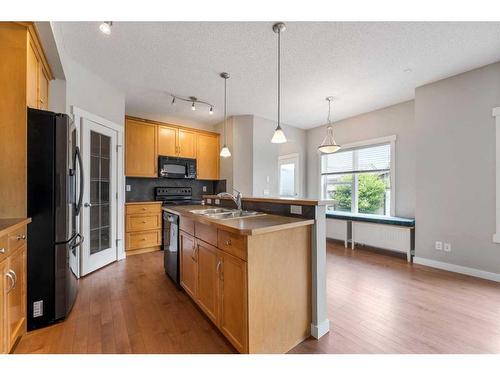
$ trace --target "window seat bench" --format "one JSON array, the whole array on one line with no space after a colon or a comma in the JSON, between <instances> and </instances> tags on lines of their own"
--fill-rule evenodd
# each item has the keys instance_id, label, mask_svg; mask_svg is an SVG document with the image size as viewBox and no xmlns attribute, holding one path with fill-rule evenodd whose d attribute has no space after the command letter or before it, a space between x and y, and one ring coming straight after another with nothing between
<instances>
[{"instance_id":1,"label":"window seat bench","mask_svg":"<svg viewBox=\"0 0 500 375\"><path fill-rule=\"evenodd\" d=\"M356 243L403 253L407 254L407 260L411 261L414 254L414 242L415 220L406 218L377 215L367 214L355 214L350 212L332 211L326 211L326 231L327 237L344 241L345 246L347 248L349 241L353 250Z\"/></svg>"}]
</instances>

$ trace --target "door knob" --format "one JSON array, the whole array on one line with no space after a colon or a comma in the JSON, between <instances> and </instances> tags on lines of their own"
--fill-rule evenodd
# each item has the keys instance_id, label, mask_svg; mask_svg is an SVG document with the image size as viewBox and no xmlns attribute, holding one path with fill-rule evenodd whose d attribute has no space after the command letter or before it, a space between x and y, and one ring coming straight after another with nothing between
<instances>
[{"instance_id":1,"label":"door knob","mask_svg":"<svg viewBox=\"0 0 500 375\"><path fill-rule=\"evenodd\" d=\"M92 204L90 203L84 203L84 206L87 207L92 207Z\"/></svg>"}]
</instances>

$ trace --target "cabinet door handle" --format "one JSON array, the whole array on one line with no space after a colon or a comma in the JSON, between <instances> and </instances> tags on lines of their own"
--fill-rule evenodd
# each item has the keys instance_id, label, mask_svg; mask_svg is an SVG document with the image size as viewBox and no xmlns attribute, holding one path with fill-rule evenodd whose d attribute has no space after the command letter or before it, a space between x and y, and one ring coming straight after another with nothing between
<instances>
[{"instance_id":1,"label":"cabinet door handle","mask_svg":"<svg viewBox=\"0 0 500 375\"><path fill-rule=\"evenodd\" d=\"M11 273L11 272L14 272L10 270L4 275L9 278L11 282L11 284L6 293L8 294L14 289L15 285L15 280Z\"/></svg>"},{"instance_id":2,"label":"cabinet door handle","mask_svg":"<svg viewBox=\"0 0 500 375\"><path fill-rule=\"evenodd\" d=\"M24 234L20 234L22 235L18 235L17 238L18 242L20 240L24 240L26 239L26 235Z\"/></svg>"},{"instance_id":3,"label":"cabinet door handle","mask_svg":"<svg viewBox=\"0 0 500 375\"><path fill-rule=\"evenodd\" d=\"M142 221L143 224L148 223L146 221Z\"/></svg>"},{"instance_id":4,"label":"cabinet door handle","mask_svg":"<svg viewBox=\"0 0 500 375\"><path fill-rule=\"evenodd\" d=\"M231 244L231 240L226 240L225 243L226 246L230 246Z\"/></svg>"},{"instance_id":5,"label":"cabinet door handle","mask_svg":"<svg viewBox=\"0 0 500 375\"><path fill-rule=\"evenodd\" d=\"M0 254L4 254L6 251L6 249L4 248L0 248Z\"/></svg>"},{"instance_id":6,"label":"cabinet door handle","mask_svg":"<svg viewBox=\"0 0 500 375\"><path fill-rule=\"evenodd\" d=\"M219 260L217 264L216 272L219 276L219 280L220 278L220 274L221 260Z\"/></svg>"}]
</instances>

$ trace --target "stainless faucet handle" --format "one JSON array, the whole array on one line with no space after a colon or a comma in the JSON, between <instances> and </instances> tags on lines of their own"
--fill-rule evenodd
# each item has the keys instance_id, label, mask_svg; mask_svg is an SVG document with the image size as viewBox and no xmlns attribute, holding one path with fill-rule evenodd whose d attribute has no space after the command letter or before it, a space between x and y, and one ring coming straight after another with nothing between
<instances>
[{"instance_id":1,"label":"stainless faucet handle","mask_svg":"<svg viewBox=\"0 0 500 375\"><path fill-rule=\"evenodd\" d=\"M233 187L233 190L238 194L236 195L242 196L242 193Z\"/></svg>"}]
</instances>

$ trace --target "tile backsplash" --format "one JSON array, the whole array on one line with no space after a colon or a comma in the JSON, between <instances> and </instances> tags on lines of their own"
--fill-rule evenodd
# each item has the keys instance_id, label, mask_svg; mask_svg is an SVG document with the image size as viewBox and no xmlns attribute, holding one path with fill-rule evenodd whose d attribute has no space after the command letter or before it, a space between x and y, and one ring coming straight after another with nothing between
<instances>
[{"instance_id":1,"label":"tile backsplash","mask_svg":"<svg viewBox=\"0 0 500 375\"><path fill-rule=\"evenodd\" d=\"M205 194L217 194L226 190L226 180L200 180L178 179L152 178L148 178L126 177L126 185L130 185L130 191L126 191L126 202L141 201L154 201L154 188L158 186L165 187L191 187L193 198L200 199ZM203 191L203 187L206 187L206 191Z\"/></svg>"}]
</instances>

